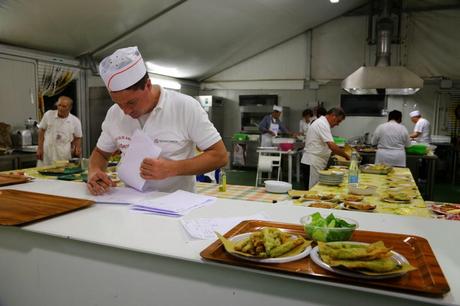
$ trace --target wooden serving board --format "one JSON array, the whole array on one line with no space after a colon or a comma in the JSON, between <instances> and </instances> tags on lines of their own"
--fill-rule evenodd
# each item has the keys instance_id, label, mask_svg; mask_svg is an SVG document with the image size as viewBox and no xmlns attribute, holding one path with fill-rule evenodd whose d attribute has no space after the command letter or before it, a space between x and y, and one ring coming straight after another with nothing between
<instances>
[{"instance_id":1,"label":"wooden serving board","mask_svg":"<svg viewBox=\"0 0 460 306\"><path fill-rule=\"evenodd\" d=\"M18 175L4 174L0 174L0 186L5 186L9 185L25 183L31 180L27 177L26 176Z\"/></svg>"},{"instance_id":2,"label":"wooden serving board","mask_svg":"<svg viewBox=\"0 0 460 306\"><path fill-rule=\"evenodd\" d=\"M356 230L350 240L355 241L370 243L382 240L386 245L407 258L411 265L418 269L399 277L389 279L375 280L363 279L344 276L330 272L316 265L309 257L291 262L276 264L268 264L256 263L237 258L226 252L219 239L200 253L203 258L226 264L291 274L300 277L305 277L328 281L402 292L433 297L441 297L450 290L449 286L427 240L418 236ZM247 232L257 231L264 227L275 227L282 230L305 236L304 230L301 225L254 220L248 220L240 223L223 236L227 238Z\"/></svg>"},{"instance_id":3,"label":"wooden serving board","mask_svg":"<svg viewBox=\"0 0 460 306\"><path fill-rule=\"evenodd\" d=\"M31 222L69 212L78 209L92 205L94 202L89 200L66 197L16 190L6 189L0 191L0 225L22 225Z\"/></svg>"}]
</instances>

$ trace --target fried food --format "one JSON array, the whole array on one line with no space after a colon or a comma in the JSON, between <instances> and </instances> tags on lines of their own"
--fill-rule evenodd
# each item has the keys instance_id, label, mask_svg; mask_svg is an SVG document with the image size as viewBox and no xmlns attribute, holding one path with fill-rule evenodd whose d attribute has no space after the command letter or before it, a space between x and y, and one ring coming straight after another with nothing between
<instances>
[{"instance_id":1,"label":"fried food","mask_svg":"<svg viewBox=\"0 0 460 306\"><path fill-rule=\"evenodd\" d=\"M249 237L238 242L233 245L233 249L238 252L245 253L246 255L250 255L261 258L269 258L279 257L286 253L303 244L306 241L302 237L293 235L282 231L276 228L266 227L259 231L253 232Z\"/></svg>"},{"instance_id":2,"label":"fried food","mask_svg":"<svg viewBox=\"0 0 460 306\"><path fill-rule=\"evenodd\" d=\"M346 242L332 243L328 243L318 242L319 250L321 258L324 262L333 267L344 267L353 270L366 270L374 272L383 273L394 271L400 269L401 267L398 263L391 258L391 249L386 247L382 241L379 241L371 244L355 244Z\"/></svg>"},{"instance_id":3,"label":"fried food","mask_svg":"<svg viewBox=\"0 0 460 306\"><path fill-rule=\"evenodd\" d=\"M344 195L342 198L343 201L347 201L358 202L363 200L365 198L362 196L358 195L354 195L348 194L350 195Z\"/></svg>"},{"instance_id":4,"label":"fried food","mask_svg":"<svg viewBox=\"0 0 460 306\"><path fill-rule=\"evenodd\" d=\"M346 201L344 203L344 208L347 209L352 210L367 211L371 211L375 209L376 207L376 205L374 205L362 202L358 202Z\"/></svg>"},{"instance_id":5,"label":"fried food","mask_svg":"<svg viewBox=\"0 0 460 306\"><path fill-rule=\"evenodd\" d=\"M329 209L335 208L339 205L336 203L324 201L316 201L318 202L314 202L308 205L308 207L320 208L324 208Z\"/></svg>"}]
</instances>

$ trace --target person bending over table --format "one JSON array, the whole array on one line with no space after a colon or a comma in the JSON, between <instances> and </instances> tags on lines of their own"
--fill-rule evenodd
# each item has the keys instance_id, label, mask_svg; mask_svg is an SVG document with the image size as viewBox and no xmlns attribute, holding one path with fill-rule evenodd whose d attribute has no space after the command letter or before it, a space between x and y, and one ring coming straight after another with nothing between
<instances>
[{"instance_id":1,"label":"person bending over table","mask_svg":"<svg viewBox=\"0 0 460 306\"><path fill-rule=\"evenodd\" d=\"M193 192L195 188L195 175L208 172L224 166L227 162L227 153L221 137L209 119L207 114L201 106L198 101L189 96L174 91L170 91L151 83L143 60L136 46L117 50L111 55L102 60L99 66L99 72L115 104L109 109L102 125L102 131L96 146L90 157L87 188L92 194L99 195L108 191L113 184L105 172L108 160L113 151L119 150L124 153L130 145L131 137L136 130L140 129L148 135L161 150L159 158L145 158L138 169L131 169L147 181L147 189L168 192L172 192L179 189ZM194 150L195 146L199 147L203 153L195 157Z\"/></svg>"},{"instance_id":2,"label":"person bending over table","mask_svg":"<svg viewBox=\"0 0 460 306\"><path fill-rule=\"evenodd\" d=\"M326 168L331 152L341 156L348 160L351 158L338 146L334 142L333 137L330 129L339 125L345 118L345 113L341 108L335 107L328 111L326 115L320 117L314 121L308 129L301 164L303 169L304 187L307 190L314 186L319 180L319 171Z\"/></svg>"}]
</instances>

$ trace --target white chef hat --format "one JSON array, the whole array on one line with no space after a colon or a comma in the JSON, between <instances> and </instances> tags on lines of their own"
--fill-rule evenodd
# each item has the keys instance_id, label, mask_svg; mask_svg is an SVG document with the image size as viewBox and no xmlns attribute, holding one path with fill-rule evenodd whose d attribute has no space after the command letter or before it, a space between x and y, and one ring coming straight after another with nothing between
<instances>
[{"instance_id":1,"label":"white chef hat","mask_svg":"<svg viewBox=\"0 0 460 306\"><path fill-rule=\"evenodd\" d=\"M283 109L282 106L280 106L274 105L273 108L274 111L282 112Z\"/></svg>"},{"instance_id":2,"label":"white chef hat","mask_svg":"<svg viewBox=\"0 0 460 306\"><path fill-rule=\"evenodd\" d=\"M147 70L141 55L137 47L126 47L128 48L117 49L113 54L108 56L101 61L99 65L99 72L107 88L111 91L118 91L123 90L138 82L146 74Z\"/></svg>"},{"instance_id":3,"label":"white chef hat","mask_svg":"<svg viewBox=\"0 0 460 306\"><path fill-rule=\"evenodd\" d=\"M414 117L422 115L420 113L420 111L416 110L411 112L409 113L411 114L409 114L411 118Z\"/></svg>"}]
</instances>

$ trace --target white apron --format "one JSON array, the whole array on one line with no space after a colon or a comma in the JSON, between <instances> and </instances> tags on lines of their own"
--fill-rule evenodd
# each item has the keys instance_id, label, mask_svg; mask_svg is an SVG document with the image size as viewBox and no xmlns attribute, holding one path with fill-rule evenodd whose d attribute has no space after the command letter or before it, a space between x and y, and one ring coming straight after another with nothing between
<instances>
[{"instance_id":1,"label":"white apron","mask_svg":"<svg viewBox=\"0 0 460 306\"><path fill-rule=\"evenodd\" d=\"M54 161L59 160L69 160L71 157L71 143L73 139L73 129L71 124L64 124L66 123L50 126L49 126L45 133L44 148L43 160L37 160L37 167L53 165Z\"/></svg>"},{"instance_id":2,"label":"white apron","mask_svg":"<svg viewBox=\"0 0 460 306\"><path fill-rule=\"evenodd\" d=\"M328 158L326 159L307 153L304 153L304 155L302 159L302 163L304 163L310 165L309 185L309 189L319 182L319 171L323 170L327 167ZM308 159L308 162L303 162Z\"/></svg>"},{"instance_id":3,"label":"white apron","mask_svg":"<svg viewBox=\"0 0 460 306\"><path fill-rule=\"evenodd\" d=\"M405 150L393 149L378 149L376 153L375 162L377 164L385 164L398 167L406 167L406 155Z\"/></svg>"},{"instance_id":4,"label":"white apron","mask_svg":"<svg viewBox=\"0 0 460 306\"><path fill-rule=\"evenodd\" d=\"M274 136L273 136L269 133L263 133L261 139L261 146L264 147L272 147L273 145L273 144L272 140ZM270 126L269 130L270 130L275 133L275 137L278 133L279 129L279 124L273 123L271 123Z\"/></svg>"}]
</instances>

